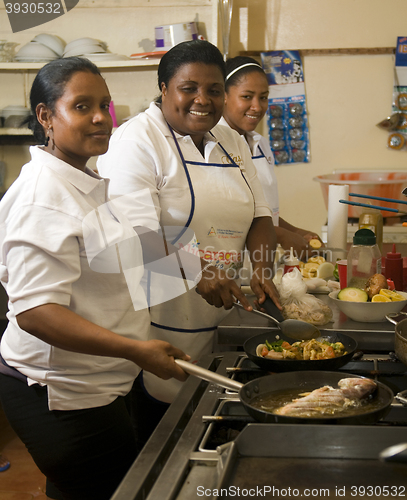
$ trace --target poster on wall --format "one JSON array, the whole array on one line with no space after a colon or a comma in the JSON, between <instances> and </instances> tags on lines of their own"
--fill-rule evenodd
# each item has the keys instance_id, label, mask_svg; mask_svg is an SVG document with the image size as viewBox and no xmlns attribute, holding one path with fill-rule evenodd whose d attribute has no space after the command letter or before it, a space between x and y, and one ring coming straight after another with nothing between
<instances>
[{"instance_id":1,"label":"poster on wall","mask_svg":"<svg viewBox=\"0 0 407 500\"><path fill-rule=\"evenodd\" d=\"M285 51L270 51L261 53L262 66L267 76L269 87L267 119L270 145L274 155L276 165L294 163L306 163L310 161L309 135L303 68L299 50Z\"/></svg>"},{"instance_id":2,"label":"poster on wall","mask_svg":"<svg viewBox=\"0 0 407 500\"><path fill-rule=\"evenodd\" d=\"M395 58L395 72L393 90L392 115L387 121L387 126L390 130L387 143L388 147L395 150L407 150L407 37L398 37Z\"/></svg>"}]
</instances>

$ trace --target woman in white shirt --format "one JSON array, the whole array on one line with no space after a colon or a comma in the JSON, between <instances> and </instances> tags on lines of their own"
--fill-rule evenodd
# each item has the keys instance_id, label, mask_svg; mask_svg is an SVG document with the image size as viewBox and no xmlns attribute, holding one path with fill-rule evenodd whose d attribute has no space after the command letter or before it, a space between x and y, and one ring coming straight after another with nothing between
<instances>
[{"instance_id":1,"label":"woman in white shirt","mask_svg":"<svg viewBox=\"0 0 407 500\"><path fill-rule=\"evenodd\" d=\"M268 83L266 75L259 63L252 58L243 56L238 56L227 60L226 65L225 96L225 105L222 118L218 126L225 125L235 130L244 138L248 145L260 180L263 188L265 197L273 214L273 220L278 241L284 249L289 250L291 246L299 257L306 258L308 245L310 239L321 239L315 232L295 227L283 219L279 213L279 204L277 182L274 166L274 157L267 139L255 131L256 128L265 115L268 108ZM285 196L289 196L288 192Z\"/></svg>"},{"instance_id":2,"label":"woman in white shirt","mask_svg":"<svg viewBox=\"0 0 407 500\"><path fill-rule=\"evenodd\" d=\"M135 437L125 399L141 369L150 370L159 377L185 379L185 373L174 363L174 357L189 359L182 351L165 342L147 339L150 321L145 296L140 284L143 268L141 244L130 223L107 198L108 182L86 166L88 159L107 150L112 124L109 112L110 94L96 66L86 59L68 58L54 61L44 66L34 80L30 96L32 115L29 124L41 146L30 147L31 161L22 167L21 173L0 202L0 277L9 297L8 325L1 339L0 388L1 404L10 423L25 444L40 469L47 478L48 498L70 500L101 500L110 498L136 456ZM130 244L134 266L119 266L125 259Z\"/></svg>"},{"instance_id":3,"label":"woman in white shirt","mask_svg":"<svg viewBox=\"0 0 407 500\"><path fill-rule=\"evenodd\" d=\"M272 266L276 241L270 211L264 197L248 148L242 139L228 128L222 127L214 134L210 132L223 114L225 67L221 52L209 42L199 40L177 44L161 58L158 70L158 84L161 94L157 101L151 103L149 108L120 126L111 139L108 152L98 159L98 171L110 179L110 193L112 197L126 195L128 206L121 208L136 227L144 207L139 201L140 196L149 191L155 207L150 222L144 219L143 223L153 229L162 226L171 233L174 244L187 228L192 229L196 237L189 242L189 251L201 257L204 266L202 278L197 286L198 293L193 289L183 293L173 290L173 300L160 300L163 294L168 294L170 287L160 276L148 276L152 323L151 334L153 338L164 339L180 347L195 360L213 351L215 330L237 298L249 309L247 300L241 292L238 277L243 264L245 244L251 254L254 270L251 285L261 304L268 294L278 304L278 296L272 281ZM176 381L163 382L144 371L143 384L152 404L151 417L146 424L152 424L146 434L146 438L160 417L182 386Z\"/></svg>"}]
</instances>

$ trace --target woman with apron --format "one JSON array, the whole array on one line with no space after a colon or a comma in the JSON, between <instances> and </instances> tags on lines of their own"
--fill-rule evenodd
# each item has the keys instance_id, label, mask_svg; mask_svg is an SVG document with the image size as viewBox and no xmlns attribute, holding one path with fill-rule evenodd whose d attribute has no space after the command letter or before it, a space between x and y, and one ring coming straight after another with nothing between
<instances>
[{"instance_id":1,"label":"woman with apron","mask_svg":"<svg viewBox=\"0 0 407 500\"><path fill-rule=\"evenodd\" d=\"M169 242L175 246L187 228L194 234L188 242L188 250L201 258L203 267L196 286L187 290L183 281L152 273L146 277L147 293L150 303L152 338L169 340L196 360L213 351L214 332L236 299L249 306L240 289L239 280L246 245L251 254L254 271L251 284L260 304L269 296L278 304L278 295L272 281L272 268L276 240L271 215L246 144L237 134L224 126L215 133L210 132L222 115L224 100L225 63L219 50L209 42L197 40L178 44L162 57L158 70L158 82L162 96L145 111L119 127L111 139L108 152L97 160L100 174L110 179L110 195L115 197L135 227L142 225L156 230L160 225ZM139 406L152 407L146 438L181 387L179 383L165 382L144 372L136 397L136 414ZM143 391L150 396L141 402ZM147 197L152 202L148 209Z\"/></svg>"},{"instance_id":2,"label":"woman with apron","mask_svg":"<svg viewBox=\"0 0 407 500\"><path fill-rule=\"evenodd\" d=\"M245 140L250 150L257 172L258 177L262 185L265 197L271 210L278 241L285 250L292 247L299 257L307 255L307 245L311 239L321 239L314 232L295 227L280 217L277 180L274 168L274 158L267 139L255 131L266 112L268 107L268 83L266 75L259 63L250 57L239 56L226 61L225 100L224 114L215 130L216 132L220 126L227 126L237 131Z\"/></svg>"}]
</instances>

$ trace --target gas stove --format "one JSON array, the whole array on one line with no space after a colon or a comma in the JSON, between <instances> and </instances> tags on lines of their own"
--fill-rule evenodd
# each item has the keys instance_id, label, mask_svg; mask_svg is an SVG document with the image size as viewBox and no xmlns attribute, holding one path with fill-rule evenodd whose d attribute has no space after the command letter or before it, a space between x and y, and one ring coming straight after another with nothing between
<instances>
[{"instance_id":1,"label":"gas stove","mask_svg":"<svg viewBox=\"0 0 407 500\"><path fill-rule=\"evenodd\" d=\"M270 424L256 423L246 412L237 393L190 376L183 388L115 493L111 500L188 500L201 497L212 499L231 496L256 497L289 496L288 487L293 496L306 496L309 488L320 491L319 496L340 496L344 498L367 495L370 486L376 499L389 496L386 491L393 487L394 496L405 495L406 463L384 463L378 460L379 452L391 445L407 441L407 408L395 398L390 411L384 419L373 425L326 425L275 423ZM342 368L341 372L367 376L388 385L395 394L407 390L407 367L390 354L366 354L360 359L354 359ZM252 363L243 352L231 351L206 356L199 361L201 366L244 383L267 374Z\"/></svg>"}]
</instances>

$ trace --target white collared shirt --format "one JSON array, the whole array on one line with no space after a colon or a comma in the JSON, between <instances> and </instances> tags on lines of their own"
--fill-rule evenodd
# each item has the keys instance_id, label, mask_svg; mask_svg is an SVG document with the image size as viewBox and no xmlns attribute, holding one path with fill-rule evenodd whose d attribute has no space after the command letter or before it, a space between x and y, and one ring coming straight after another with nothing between
<instances>
[{"instance_id":1,"label":"white collared shirt","mask_svg":"<svg viewBox=\"0 0 407 500\"><path fill-rule=\"evenodd\" d=\"M108 153L98 158L97 167L101 175L110 179L109 193L112 197L126 194L133 198L134 203L127 203L126 207L120 207L134 224L157 229L158 221L165 226L183 226L187 222L191 203L188 184L182 167L180 158L169 128L158 105L153 102L146 111L134 117L118 128L110 139ZM190 137L174 133L183 154L187 158L202 163L230 163L226 155L217 145L218 141L233 159L243 168L255 200L255 217L271 216L270 210L266 201L246 144L236 132L227 127L218 127L214 138L209 132L205 137L204 159ZM139 198L147 188L150 192L156 210L151 211ZM219 210L222 210L222 200L219 199Z\"/></svg>"},{"instance_id":2,"label":"white collared shirt","mask_svg":"<svg viewBox=\"0 0 407 500\"><path fill-rule=\"evenodd\" d=\"M267 201L273 216L273 222L275 226L279 226L279 199L277 178L274 167L274 157L267 139L256 131L251 131L241 136L248 146L253 158L253 162L256 168L258 178L261 183L266 201ZM231 128L223 116L214 130L216 131L218 126L225 126ZM264 157L261 156L263 152Z\"/></svg>"},{"instance_id":3,"label":"white collared shirt","mask_svg":"<svg viewBox=\"0 0 407 500\"><path fill-rule=\"evenodd\" d=\"M9 296L8 326L1 341L1 353L6 362L27 376L29 384L48 385L49 409L76 409L102 406L127 393L140 370L134 363L123 359L80 354L53 347L19 328L16 317L19 313L44 304L55 303L64 306L88 320L123 336L143 340L147 340L150 321L148 311L143 306L145 298L139 282L135 282L131 297L126 280L133 279L119 271L117 264L103 255L104 260L96 259L90 264L88 260L86 241L110 247L135 235L130 223L108 203L107 194L108 182L87 168L85 173L69 165L36 146L30 148L32 160L23 167L19 176L0 202L0 278ZM92 233L92 220L99 220L102 233ZM143 269L135 271L133 278L140 279ZM137 236L135 242L142 255ZM133 306L138 299L137 310Z\"/></svg>"}]
</instances>

